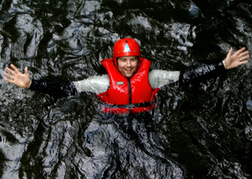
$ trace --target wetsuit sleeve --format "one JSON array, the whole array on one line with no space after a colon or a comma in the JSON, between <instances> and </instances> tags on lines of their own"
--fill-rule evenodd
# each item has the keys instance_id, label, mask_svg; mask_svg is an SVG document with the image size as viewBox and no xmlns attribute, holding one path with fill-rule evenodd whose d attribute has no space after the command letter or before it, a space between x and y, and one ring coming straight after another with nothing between
<instances>
[{"instance_id":1,"label":"wetsuit sleeve","mask_svg":"<svg viewBox=\"0 0 252 179\"><path fill-rule=\"evenodd\" d=\"M75 95L76 93L85 92L89 92L98 94L101 93L105 92L108 88L110 83L108 75L103 75L99 76L94 76L80 81L68 82L49 81L33 80L29 89L36 91L42 92L53 96L57 96L62 97L66 96Z\"/></svg>"},{"instance_id":2,"label":"wetsuit sleeve","mask_svg":"<svg viewBox=\"0 0 252 179\"><path fill-rule=\"evenodd\" d=\"M36 80L32 80L32 81L31 85L29 89L36 91L42 92L53 96L62 97L73 95L75 95L77 92L77 90L72 82L66 82L48 81Z\"/></svg>"},{"instance_id":3,"label":"wetsuit sleeve","mask_svg":"<svg viewBox=\"0 0 252 179\"><path fill-rule=\"evenodd\" d=\"M190 69L185 71L175 71L157 70L153 70L149 72L149 82L153 89L154 88L160 88L167 85L178 81L180 86L187 84L196 82L202 80L204 80L215 77L225 72L226 70L222 62L219 62L221 63L210 65L204 65L194 69Z\"/></svg>"},{"instance_id":4,"label":"wetsuit sleeve","mask_svg":"<svg viewBox=\"0 0 252 179\"><path fill-rule=\"evenodd\" d=\"M182 85L192 83L198 81L205 80L211 78L217 77L218 75L222 74L227 71L226 70L222 62L219 63L214 65L204 65L202 66L197 68L184 71L181 72L179 78L179 84Z\"/></svg>"}]
</instances>

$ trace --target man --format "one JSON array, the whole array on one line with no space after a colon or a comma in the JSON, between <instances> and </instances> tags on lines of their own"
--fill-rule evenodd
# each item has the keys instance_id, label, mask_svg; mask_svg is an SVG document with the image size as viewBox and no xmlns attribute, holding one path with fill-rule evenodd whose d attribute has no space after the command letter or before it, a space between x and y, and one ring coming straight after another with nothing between
<instances>
[{"instance_id":1,"label":"man","mask_svg":"<svg viewBox=\"0 0 252 179\"><path fill-rule=\"evenodd\" d=\"M134 39L128 38L121 39L115 43L113 51L113 58L102 60L102 64L107 71L107 75L96 76L76 82L54 82L35 80L30 80L28 72L27 66L23 75L12 63L10 68L6 68L8 73L5 73L7 81L21 87L43 92L53 95L62 96L74 95L79 92L86 91L95 93L99 99L103 102L102 110L104 115L94 116L85 131L85 141L82 146L83 151L80 150L80 158L74 156L73 160L79 162L75 165L79 168L80 173L87 178L115 178L122 175L126 178L142 178L146 175L150 178L183 178L184 174L182 167L170 158L169 154L159 141L157 137L158 133L152 123L152 117L148 112L155 107L155 97L160 88L165 85L178 81L181 84L188 83L196 79L215 76L223 72L227 69L231 69L248 62L246 59L250 57L244 47L232 55L232 47L223 61L215 65L207 65L194 69L183 72L176 71L154 70L149 71L151 62L145 58L141 57L139 45ZM128 114L130 115L117 115L118 113Z\"/></svg>"},{"instance_id":2,"label":"man","mask_svg":"<svg viewBox=\"0 0 252 179\"><path fill-rule=\"evenodd\" d=\"M113 49L113 58L102 60L102 65L106 68L108 75L97 76L88 78L81 81L71 82L53 82L34 80L29 79L28 67L25 67L25 73L23 74L11 63L11 69L7 67L6 69L9 73L5 73L7 81L21 87L44 92L53 95L64 96L73 95L79 92L87 91L95 93L101 101L107 104L102 110L108 113L127 113L131 112L135 113L147 111L155 107L155 96L161 87L175 81L179 81L180 84L187 83L198 78L201 78L219 74L225 71L247 63L249 56L249 51L245 51L245 47L240 49L236 53L232 54L233 49L231 48L225 59L217 65L206 65L196 69L189 70L185 72L173 71L173 72L162 70L153 70L149 72L150 68L151 62L145 58L141 57L139 45L133 38L127 38L121 39L116 42Z\"/></svg>"}]
</instances>

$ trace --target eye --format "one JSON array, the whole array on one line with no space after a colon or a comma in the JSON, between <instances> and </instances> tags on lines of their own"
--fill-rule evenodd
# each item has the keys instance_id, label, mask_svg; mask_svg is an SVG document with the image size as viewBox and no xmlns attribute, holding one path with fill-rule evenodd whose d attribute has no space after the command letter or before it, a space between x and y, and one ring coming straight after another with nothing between
<instances>
[{"instance_id":1,"label":"eye","mask_svg":"<svg viewBox=\"0 0 252 179\"><path fill-rule=\"evenodd\" d=\"M119 58L118 61L124 62L126 60L123 58Z\"/></svg>"}]
</instances>

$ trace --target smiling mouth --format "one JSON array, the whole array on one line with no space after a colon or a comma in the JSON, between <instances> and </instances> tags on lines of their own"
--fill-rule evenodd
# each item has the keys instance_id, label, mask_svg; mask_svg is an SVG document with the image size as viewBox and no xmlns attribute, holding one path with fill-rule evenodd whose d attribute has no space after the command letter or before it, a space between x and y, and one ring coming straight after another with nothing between
<instances>
[{"instance_id":1,"label":"smiling mouth","mask_svg":"<svg viewBox=\"0 0 252 179\"><path fill-rule=\"evenodd\" d=\"M129 70L124 70L129 73L132 71L132 70L133 69Z\"/></svg>"}]
</instances>

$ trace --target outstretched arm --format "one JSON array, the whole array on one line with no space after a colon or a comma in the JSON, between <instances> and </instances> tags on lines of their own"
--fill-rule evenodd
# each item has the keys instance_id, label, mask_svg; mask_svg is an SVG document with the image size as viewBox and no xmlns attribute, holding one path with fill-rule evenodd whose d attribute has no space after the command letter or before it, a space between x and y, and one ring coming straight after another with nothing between
<instances>
[{"instance_id":1,"label":"outstretched arm","mask_svg":"<svg viewBox=\"0 0 252 179\"><path fill-rule=\"evenodd\" d=\"M179 80L180 84L188 84L194 81L205 80L205 79L214 77L219 75L227 70L232 69L241 65L248 63L249 53L249 51L245 51L245 47L240 49L236 52L232 54L233 50L231 47L225 59L221 62L217 64L213 65L204 65L195 69L192 69L181 72L180 75Z\"/></svg>"},{"instance_id":2,"label":"outstretched arm","mask_svg":"<svg viewBox=\"0 0 252 179\"><path fill-rule=\"evenodd\" d=\"M11 68L8 68L7 66L6 70L10 73L5 72L4 74L7 78L5 79L6 81L14 84L20 87L25 88L29 88L31 84L31 80L29 76L28 69L27 65L24 70L26 72L22 73L20 72L15 65L11 64Z\"/></svg>"},{"instance_id":3,"label":"outstretched arm","mask_svg":"<svg viewBox=\"0 0 252 179\"><path fill-rule=\"evenodd\" d=\"M16 85L20 87L32 89L31 90L42 92L53 96L58 96L60 97L74 95L79 92L90 92L99 94L104 92L108 89L109 85L109 79L108 75L96 76L90 77L86 79L79 81L72 82L62 81L52 81L38 80L30 79L27 66L25 69L24 75L17 69L17 67L12 64L11 63L11 68L6 67L6 72L4 73L7 78L5 80Z\"/></svg>"},{"instance_id":4,"label":"outstretched arm","mask_svg":"<svg viewBox=\"0 0 252 179\"><path fill-rule=\"evenodd\" d=\"M230 69L240 66L238 65L242 65L248 63L248 60L247 60L249 57L249 51L245 51L245 47L243 47L233 54L232 55L233 49L234 48L230 48L230 49L225 59L222 61L225 67L226 70Z\"/></svg>"},{"instance_id":5,"label":"outstretched arm","mask_svg":"<svg viewBox=\"0 0 252 179\"><path fill-rule=\"evenodd\" d=\"M69 82L48 81L36 80L31 80L29 76L28 69L28 67L25 67L24 72L25 73L21 73L15 65L11 64L10 66L11 68L6 67L6 72L4 73L7 78L5 80L18 86L24 88L29 88L29 89L45 93L51 95L60 97L73 95L77 93L77 91L73 83Z\"/></svg>"}]
</instances>

